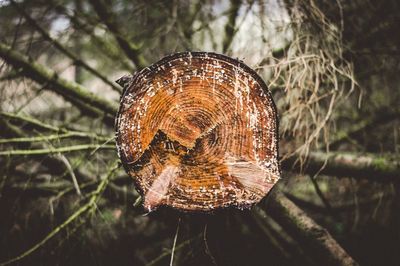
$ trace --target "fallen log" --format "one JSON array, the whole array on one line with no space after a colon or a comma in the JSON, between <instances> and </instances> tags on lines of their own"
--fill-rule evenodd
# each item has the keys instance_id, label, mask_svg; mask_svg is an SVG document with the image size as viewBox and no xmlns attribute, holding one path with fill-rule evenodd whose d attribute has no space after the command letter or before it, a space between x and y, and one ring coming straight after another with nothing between
<instances>
[{"instance_id":1,"label":"fallen log","mask_svg":"<svg viewBox=\"0 0 400 266\"><path fill-rule=\"evenodd\" d=\"M293 157L286 159L282 162L282 169L297 172L301 171L310 175L321 174L336 176L352 177L357 178L367 178L376 180L399 179L400 177L400 160L386 156L368 154L341 152L333 152L329 153L321 152L311 152L306 162L302 165Z\"/></svg>"},{"instance_id":2,"label":"fallen log","mask_svg":"<svg viewBox=\"0 0 400 266\"><path fill-rule=\"evenodd\" d=\"M278 191L271 194L255 209L260 208L266 212L275 220L297 239L301 240L304 245L315 255L314 257L324 262L323 265L359 265L354 260L332 236L327 230L319 225L310 217L280 192Z\"/></svg>"}]
</instances>

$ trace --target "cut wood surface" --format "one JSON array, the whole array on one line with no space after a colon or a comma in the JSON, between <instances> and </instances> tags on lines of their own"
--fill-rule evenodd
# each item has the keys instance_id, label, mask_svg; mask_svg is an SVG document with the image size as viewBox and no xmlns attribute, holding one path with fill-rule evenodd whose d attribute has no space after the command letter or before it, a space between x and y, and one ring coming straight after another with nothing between
<instances>
[{"instance_id":1,"label":"cut wood surface","mask_svg":"<svg viewBox=\"0 0 400 266\"><path fill-rule=\"evenodd\" d=\"M118 82L126 88L121 98L120 107L116 122L116 132L117 144L122 163L130 176L135 180L136 186L144 198L144 207L149 211L164 205L187 211L205 211L232 206L246 208L261 200L279 179L277 121L276 107L266 85L256 73L240 61L219 54L200 52L186 52L168 56L150 67L144 69L131 78L124 77Z\"/></svg>"}]
</instances>

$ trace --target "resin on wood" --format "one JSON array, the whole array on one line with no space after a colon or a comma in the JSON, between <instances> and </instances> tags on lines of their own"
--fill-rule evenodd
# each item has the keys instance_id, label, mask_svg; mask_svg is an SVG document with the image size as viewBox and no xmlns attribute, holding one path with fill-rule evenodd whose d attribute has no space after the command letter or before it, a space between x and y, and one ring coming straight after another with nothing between
<instances>
[{"instance_id":1,"label":"resin on wood","mask_svg":"<svg viewBox=\"0 0 400 266\"><path fill-rule=\"evenodd\" d=\"M206 211L233 206L239 208L247 208L261 200L279 179L280 175L278 156L277 113L272 97L265 84L257 74L242 62L219 54L202 52L185 52L169 56L132 76L125 76L118 81L124 88L116 121L116 137L119 156L128 174L134 179L136 187L143 197L143 205L149 212L163 205L186 211Z\"/></svg>"}]
</instances>

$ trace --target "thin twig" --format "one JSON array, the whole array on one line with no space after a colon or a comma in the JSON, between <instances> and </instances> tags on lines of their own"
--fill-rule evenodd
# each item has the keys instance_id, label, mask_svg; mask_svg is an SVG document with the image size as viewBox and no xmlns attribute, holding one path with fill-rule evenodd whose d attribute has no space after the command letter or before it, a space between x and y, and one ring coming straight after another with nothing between
<instances>
[{"instance_id":1,"label":"thin twig","mask_svg":"<svg viewBox=\"0 0 400 266\"><path fill-rule=\"evenodd\" d=\"M121 48L130 60L135 64L138 69L141 69L147 66L148 64L144 58L138 46L129 41L125 36L120 30L120 27L116 24L114 16L111 12L111 8L107 7L102 0L90 0L90 4L91 3L95 11L101 20L107 27L118 43Z\"/></svg>"},{"instance_id":2,"label":"thin twig","mask_svg":"<svg viewBox=\"0 0 400 266\"><path fill-rule=\"evenodd\" d=\"M223 41L223 45L222 50L224 54L227 51L231 44L233 39L236 32L236 22L239 10L241 6L242 1L238 0L231 0L230 3L231 4L230 8L228 12L229 13L228 20L225 26L225 36Z\"/></svg>"},{"instance_id":3,"label":"thin twig","mask_svg":"<svg viewBox=\"0 0 400 266\"><path fill-rule=\"evenodd\" d=\"M0 116L2 116L6 118L13 119L26 123L39 128L57 132L62 131L62 129L52 125L44 123L41 121L29 116L25 115L21 115L16 113L0 112Z\"/></svg>"},{"instance_id":4,"label":"thin twig","mask_svg":"<svg viewBox=\"0 0 400 266\"><path fill-rule=\"evenodd\" d=\"M182 242L178 245L176 246L175 251L177 251L187 246L195 240L200 239L201 239L202 235L201 233L196 236L186 240ZM152 266L156 264L166 257L171 254L172 250L166 250L166 251L156 258L149 262L146 266Z\"/></svg>"},{"instance_id":5,"label":"thin twig","mask_svg":"<svg viewBox=\"0 0 400 266\"><path fill-rule=\"evenodd\" d=\"M100 97L91 92L81 85L71 81L68 81L58 76L58 74L52 70L36 62L33 62L28 58L2 42L0 42L0 57L4 59L9 64L16 68L20 68L24 75L41 84L50 84L53 86L45 86L46 89L52 90L64 97L68 101L75 105L88 115L99 117L110 116L113 118L117 110L116 104ZM111 119L107 122L113 125L113 119Z\"/></svg>"},{"instance_id":6,"label":"thin twig","mask_svg":"<svg viewBox=\"0 0 400 266\"><path fill-rule=\"evenodd\" d=\"M51 43L60 51L65 55L72 60L75 65L82 67L95 76L111 87L111 88L119 93L122 91L121 88L114 83L109 80L103 75L96 70L85 62L76 56L71 52L65 48L62 44L55 39L50 36L49 33L44 30L22 7L13 0L9 1L19 13L22 14L29 23L29 25L33 26L43 37L45 39Z\"/></svg>"},{"instance_id":7,"label":"thin twig","mask_svg":"<svg viewBox=\"0 0 400 266\"><path fill-rule=\"evenodd\" d=\"M173 243L172 252L171 250L170 266L173 266L173 261L175 249L178 236L179 230L181 219L182 218L179 218L177 227Z\"/></svg>"},{"instance_id":8,"label":"thin twig","mask_svg":"<svg viewBox=\"0 0 400 266\"><path fill-rule=\"evenodd\" d=\"M26 155L41 155L59 153L63 153L77 151L87 150L91 150L93 149L97 151L99 149L115 149L115 145L107 145L87 144L83 144L81 145L77 145L62 147L57 148L53 149L45 149L23 150L16 150L4 151L0 151L0 156L7 156Z\"/></svg>"},{"instance_id":9,"label":"thin twig","mask_svg":"<svg viewBox=\"0 0 400 266\"><path fill-rule=\"evenodd\" d=\"M81 196L82 193L81 192L77 179L73 170L71 166L71 165L68 160L63 154L59 153L59 158L64 162L68 172L69 172L74 186L77 193L77 195Z\"/></svg>"},{"instance_id":10,"label":"thin twig","mask_svg":"<svg viewBox=\"0 0 400 266\"><path fill-rule=\"evenodd\" d=\"M203 236L203 240L205 245L205 251L206 253L210 258L213 264L213 265L217 265L216 261L209 248L207 241L207 223L204 228Z\"/></svg>"},{"instance_id":11,"label":"thin twig","mask_svg":"<svg viewBox=\"0 0 400 266\"><path fill-rule=\"evenodd\" d=\"M7 143L22 143L31 142L29 143L38 142L42 142L46 141L57 140L67 138L86 138L99 140L104 141L109 141L110 137L103 136L99 136L94 134L83 132L71 132L70 130L70 132L62 134L57 134L41 136L30 137L14 138L10 138L0 139L0 144Z\"/></svg>"}]
</instances>

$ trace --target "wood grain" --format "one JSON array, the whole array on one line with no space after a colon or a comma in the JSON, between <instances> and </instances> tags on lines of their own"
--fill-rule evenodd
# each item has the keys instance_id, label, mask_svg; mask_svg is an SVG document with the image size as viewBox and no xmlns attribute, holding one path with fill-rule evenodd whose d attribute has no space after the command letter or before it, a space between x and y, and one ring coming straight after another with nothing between
<instances>
[{"instance_id":1,"label":"wood grain","mask_svg":"<svg viewBox=\"0 0 400 266\"><path fill-rule=\"evenodd\" d=\"M278 139L277 130L278 124L276 110L273 100L265 84L255 72L241 62L219 54L200 52L185 52L169 56L129 78L123 77L120 81L125 87L116 121L116 135L118 151L122 162L127 172L134 180L137 188L144 198L144 206L149 212L163 205L186 211L206 211L233 206L240 208L247 208L261 200L278 180L280 176L278 160Z\"/></svg>"}]
</instances>

